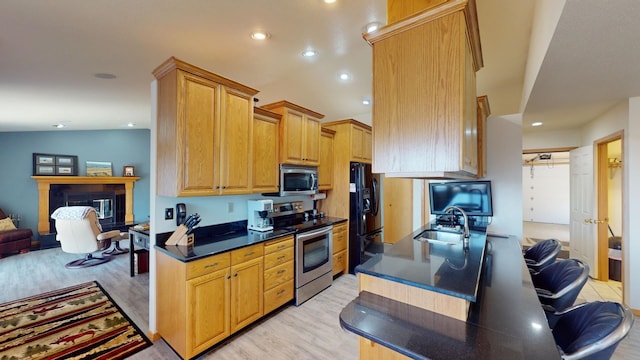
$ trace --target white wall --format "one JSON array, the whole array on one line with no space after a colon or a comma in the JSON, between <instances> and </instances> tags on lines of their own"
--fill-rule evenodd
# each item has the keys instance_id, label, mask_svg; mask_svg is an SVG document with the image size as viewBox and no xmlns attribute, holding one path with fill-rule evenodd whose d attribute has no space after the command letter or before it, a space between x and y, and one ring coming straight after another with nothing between
<instances>
[{"instance_id":1,"label":"white wall","mask_svg":"<svg viewBox=\"0 0 640 360\"><path fill-rule=\"evenodd\" d=\"M566 1L567 0L536 0L529 49L522 94L521 110L524 110L524 106L526 105L541 66L554 33Z\"/></svg>"},{"instance_id":2,"label":"white wall","mask_svg":"<svg viewBox=\"0 0 640 360\"><path fill-rule=\"evenodd\" d=\"M640 97L629 98L628 117L628 122L623 141L623 150L625 155L625 163L623 169L623 191L624 195L623 202L623 260L624 302L636 310L640 309L640 261L636 261L640 258L640 230L637 225L640 221L640 202L636 200L640 198L640 187L636 185L640 180L640 157L630 154L640 154Z\"/></svg>"},{"instance_id":3,"label":"white wall","mask_svg":"<svg viewBox=\"0 0 640 360\"><path fill-rule=\"evenodd\" d=\"M521 170L522 156L522 124L514 120L512 116L502 116L500 117L489 117L487 124L487 174L486 178L492 181L493 201L494 216L491 224L488 228L488 232L513 235L522 240L522 174Z\"/></svg>"},{"instance_id":4,"label":"white wall","mask_svg":"<svg viewBox=\"0 0 640 360\"><path fill-rule=\"evenodd\" d=\"M537 131L534 133L527 133L522 135L523 149L544 149L568 147L581 147L581 135L579 131L571 130L563 130L561 131Z\"/></svg>"}]
</instances>

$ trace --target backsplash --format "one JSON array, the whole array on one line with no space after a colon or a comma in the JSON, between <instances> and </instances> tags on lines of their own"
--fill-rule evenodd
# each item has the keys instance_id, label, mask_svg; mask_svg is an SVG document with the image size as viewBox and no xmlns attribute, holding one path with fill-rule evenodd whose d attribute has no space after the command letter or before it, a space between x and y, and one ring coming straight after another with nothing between
<instances>
[{"instance_id":1,"label":"backsplash","mask_svg":"<svg viewBox=\"0 0 640 360\"><path fill-rule=\"evenodd\" d=\"M303 201L305 210L311 210L314 204L310 196L278 197L265 197L258 194L250 194L248 195L220 196L196 197L170 197L156 196L156 212L158 220L156 224L152 224L154 233L174 231L176 227L175 213L173 219L169 220L164 220L164 208L171 208L175 210L176 203L185 203L188 214L199 213L202 219L199 226L205 226L245 220L248 218L247 201L258 199L273 199L274 203L293 201Z\"/></svg>"}]
</instances>

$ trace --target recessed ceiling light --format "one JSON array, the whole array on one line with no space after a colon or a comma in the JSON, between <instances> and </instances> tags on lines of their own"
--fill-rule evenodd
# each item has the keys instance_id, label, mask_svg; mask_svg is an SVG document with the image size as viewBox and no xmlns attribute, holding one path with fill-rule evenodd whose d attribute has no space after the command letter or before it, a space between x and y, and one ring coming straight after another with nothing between
<instances>
[{"instance_id":1,"label":"recessed ceiling light","mask_svg":"<svg viewBox=\"0 0 640 360\"><path fill-rule=\"evenodd\" d=\"M371 22L366 25L365 24L364 31L366 33L370 33L375 31L381 27L382 25L382 23L378 22Z\"/></svg>"},{"instance_id":2,"label":"recessed ceiling light","mask_svg":"<svg viewBox=\"0 0 640 360\"><path fill-rule=\"evenodd\" d=\"M134 123L130 122L126 125L129 127L133 127L136 125Z\"/></svg>"},{"instance_id":3,"label":"recessed ceiling light","mask_svg":"<svg viewBox=\"0 0 640 360\"><path fill-rule=\"evenodd\" d=\"M543 122L539 122L540 121L536 122L534 122L530 125L534 127L535 127L543 125Z\"/></svg>"},{"instance_id":4,"label":"recessed ceiling light","mask_svg":"<svg viewBox=\"0 0 640 360\"><path fill-rule=\"evenodd\" d=\"M362 102L363 105L370 105L371 103L372 102L368 99L363 99Z\"/></svg>"},{"instance_id":5,"label":"recessed ceiling light","mask_svg":"<svg viewBox=\"0 0 640 360\"><path fill-rule=\"evenodd\" d=\"M346 81L347 80L351 79L351 75L345 72L340 74L339 75L340 80Z\"/></svg>"},{"instance_id":6,"label":"recessed ceiling light","mask_svg":"<svg viewBox=\"0 0 640 360\"><path fill-rule=\"evenodd\" d=\"M116 75L108 73L97 73L93 75L95 76L94 77L101 79L115 79L116 77Z\"/></svg>"},{"instance_id":7,"label":"recessed ceiling light","mask_svg":"<svg viewBox=\"0 0 640 360\"><path fill-rule=\"evenodd\" d=\"M255 40L265 40L269 38L270 36L270 34L266 32L258 31L251 34L251 38Z\"/></svg>"},{"instance_id":8,"label":"recessed ceiling light","mask_svg":"<svg viewBox=\"0 0 640 360\"><path fill-rule=\"evenodd\" d=\"M318 55L318 52L314 50L310 49L302 52L302 56L305 57L314 57Z\"/></svg>"},{"instance_id":9,"label":"recessed ceiling light","mask_svg":"<svg viewBox=\"0 0 640 360\"><path fill-rule=\"evenodd\" d=\"M334 3L337 1L335 0L323 0L325 3L330 4Z\"/></svg>"},{"instance_id":10,"label":"recessed ceiling light","mask_svg":"<svg viewBox=\"0 0 640 360\"><path fill-rule=\"evenodd\" d=\"M52 127L58 128L62 128L65 126L62 124L55 124L51 126L54 126Z\"/></svg>"}]
</instances>

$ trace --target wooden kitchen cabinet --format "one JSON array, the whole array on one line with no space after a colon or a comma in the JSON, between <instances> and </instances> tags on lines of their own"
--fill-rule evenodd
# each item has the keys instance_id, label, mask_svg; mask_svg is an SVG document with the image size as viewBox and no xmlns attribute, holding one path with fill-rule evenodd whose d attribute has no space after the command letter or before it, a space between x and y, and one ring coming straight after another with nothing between
<instances>
[{"instance_id":1,"label":"wooden kitchen cabinet","mask_svg":"<svg viewBox=\"0 0 640 360\"><path fill-rule=\"evenodd\" d=\"M348 255L348 222L343 222L338 224L334 224L333 229L333 270L332 274L334 276L340 273L346 273L348 269L347 263Z\"/></svg>"},{"instance_id":2,"label":"wooden kitchen cabinet","mask_svg":"<svg viewBox=\"0 0 640 360\"><path fill-rule=\"evenodd\" d=\"M253 178L252 189L254 193L265 192L277 192L279 184L279 128L281 115L272 112L258 107L254 107L253 140L253 169L252 174Z\"/></svg>"},{"instance_id":3,"label":"wooden kitchen cabinet","mask_svg":"<svg viewBox=\"0 0 640 360\"><path fill-rule=\"evenodd\" d=\"M362 127L357 125L351 124L351 139L352 137L351 155L352 161L368 163L372 163L372 132L370 127Z\"/></svg>"},{"instance_id":4,"label":"wooden kitchen cabinet","mask_svg":"<svg viewBox=\"0 0 640 360\"><path fill-rule=\"evenodd\" d=\"M285 304L294 298L294 278L295 274L294 261L294 236L289 236L269 241L264 244L264 315Z\"/></svg>"},{"instance_id":5,"label":"wooden kitchen cabinet","mask_svg":"<svg viewBox=\"0 0 640 360\"><path fill-rule=\"evenodd\" d=\"M257 244L235 250L189 262L182 262L160 251L156 252L157 322L158 332L182 358L188 359L202 352L263 316L263 244Z\"/></svg>"},{"instance_id":6,"label":"wooden kitchen cabinet","mask_svg":"<svg viewBox=\"0 0 640 360\"><path fill-rule=\"evenodd\" d=\"M373 156L373 173L385 173L387 177L442 178L474 177L478 175L476 81L475 74L483 65L475 4L474 0L457 3L434 1L421 2L432 7L412 15L398 14L393 19L400 19L364 37L373 47Z\"/></svg>"},{"instance_id":7,"label":"wooden kitchen cabinet","mask_svg":"<svg viewBox=\"0 0 640 360\"><path fill-rule=\"evenodd\" d=\"M486 95L477 98L477 118L478 126L477 124L478 142L477 141L478 149L477 151L478 155L478 176L482 177L486 176L486 163L487 155L486 157L487 150L486 135L487 119L491 113L488 98Z\"/></svg>"},{"instance_id":8,"label":"wooden kitchen cabinet","mask_svg":"<svg viewBox=\"0 0 640 360\"><path fill-rule=\"evenodd\" d=\"M186 263L173 258L166 254L156 251L157 325L158 332L180 356L186 359L194 356L230 335L230 291L231 287L230 276L230 270L231 260L229 252Z\"/></svg>"},{"instance_id":9,"label":"wooden kitchen cabinet","mask_svg":"<svg viewBox=\"0 0 640 360\"><path fill-rule=\"evenodd\" d=\"M339 153L343 163L345 158L349 161L367 163L371 163L372 159L372 127L352 119L335 121L323 123L323 128L334 130L336 133L336 152L340 152Z\"/></svg>"},{"instance_id":10,"label":"wooden kitchen cabinet","mask_svg":"<svg viewBox=\"0 0 640 360\"><path fill-rule=\"evenodd\" d=\"M320 162L318 168L318 180L319 190L328 190L333 188L333 182L334 150L334 143L335 131L324 127L321 129L320 148Z\"/></svg>"},{"instance_id":11,"label":"wooden kitchen cabinet","mask_svg":"<svg viewBox=\"0 0 640 360\"><path fill-rule=\"evenodd\" d=\"M334 142L333 185L331 191L327 193L327 198L322 201L322 211L336 217L349 218L349 197L350 191L349 187L350 179L350 163L354 162L371 163L371 127L365 124L352 119L335 121L323 123L323 128L330 129L335 131Z\"/></svg>"},{"instance_id":12,"label":"wooden kitchen cabinet","mask_svg":"<svg viewBox=\"0 0 640 360\"><path fill-rule=\"evenodd\" d=\"M384 216L384 243L393 244L414 232L413 223L413 214L414 210L413 205L413 179L397 178L390 178L385 176L382 180Z\"/></svg>"},{"instance_id":13,"label":"wooden kitchen cabinet","mask_svg":"<svg viewBox=\"0 0 640 360\"><path fill-rule=\"evenodd\" d=\"M263 314L263 275L264 271L263 260L263 244L257 244L252 246L231 251L231 295L230 328L233 333L259 319Z\"/></svg>"},{"instance_id":14,"label":"wooden kitchen cabinet","mask_svg":"<svg viewBox=\"0 0 640 360\"><path fill-rule=\"evenodd\" d=\"M280 163L314 166L318 166L320 159L320 120L325 116L323 115L287 101L278 102L261 106L263 108L282 115L280 126Z\"/></svg>"},{"instance_id":15,"label":"wooden kitchen cabinet","mask_svg":"<svg viewBox=\"0 0 640 360\"><path fill-rule=\"evenodd\" d=\"M251 192L251 177L253 122L253 97L258 91L172 57L155 69L153 73L157 80L157 194L167 196L195 196L245 194Z\"/></svg>"}]
</instances>

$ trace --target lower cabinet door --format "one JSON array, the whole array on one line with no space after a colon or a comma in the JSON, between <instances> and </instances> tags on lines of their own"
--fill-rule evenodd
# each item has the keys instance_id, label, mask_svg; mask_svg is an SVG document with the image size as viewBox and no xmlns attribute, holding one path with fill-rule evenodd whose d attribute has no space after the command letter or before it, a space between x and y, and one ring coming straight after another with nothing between
<instances>
[{"instance_id":1,"label":"lower cabinet door","mask_svg":"<svg viewBox=\"0 0 640 360\"><path fill-rule=\"evenodd\" d=\"M222 270L195 278L187 281L187 343L188 357L194 356L230 335L230 305L229 301L230 295L230 272L227 268ZM162 316L171 316L169 313Z\"/></svg>"},{"instance_id":2,"label":"lower cabinet door","mask_svg":"<svg viewBox=\"0 0 640 360\"><path fill-rule=\"evenodd\" d=\"M252 323L263 315L263 256L231 267L231 331L232 333Z\"/></svg>"}]
</instances>

